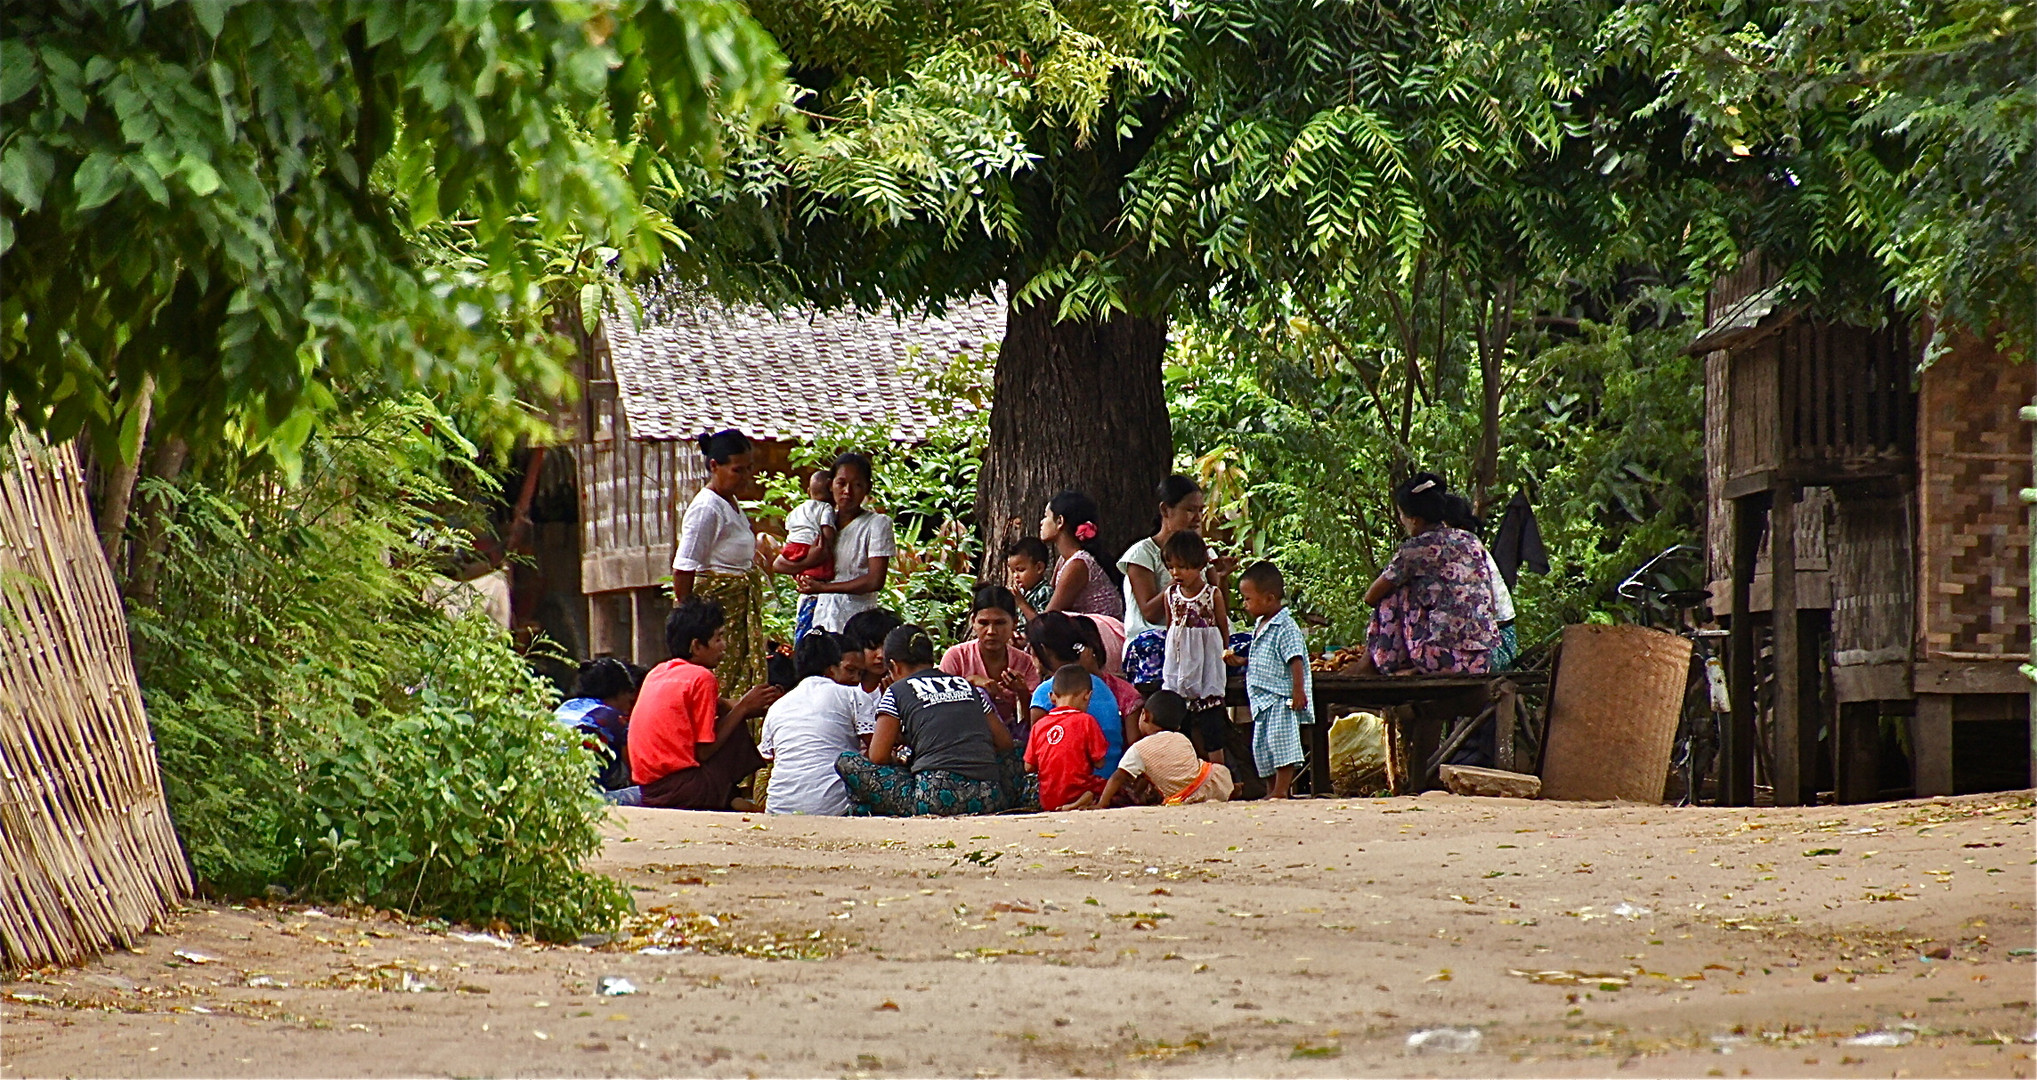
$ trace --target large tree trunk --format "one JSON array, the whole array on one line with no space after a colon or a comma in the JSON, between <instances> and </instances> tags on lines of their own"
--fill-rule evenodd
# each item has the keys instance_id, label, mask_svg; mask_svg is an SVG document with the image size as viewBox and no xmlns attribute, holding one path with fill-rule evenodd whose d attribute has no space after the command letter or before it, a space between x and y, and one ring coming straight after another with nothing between
<instances>
[{"instance_id":1,"label":"large tree trunk","mask_svg":"<svg viewBox=\"0 0 2037 1080\"><path fill-rule=\"evenodd\" d=\"M1014 300L1008 309L1006 332L996 366L988 450L979 478L978 515L986 543L986 578L1002 581L998 565L1004 544L1021 535L1035 533L1048 499L1064 489L1080 490L1098 502L1100 549L1113 558L1138 537L1150 534L1156 509L1154 489L1172 464L1172 439L1161 374L1166 342L1166 321L1121 314L1056 323L1053 303L1025 305Z\"/></svg>"}]
</instances>

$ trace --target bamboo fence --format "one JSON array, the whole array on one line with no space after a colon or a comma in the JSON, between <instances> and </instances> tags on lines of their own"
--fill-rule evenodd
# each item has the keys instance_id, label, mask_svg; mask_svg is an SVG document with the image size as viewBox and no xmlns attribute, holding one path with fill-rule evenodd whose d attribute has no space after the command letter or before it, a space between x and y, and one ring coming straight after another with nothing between
<instances>
[{"instance_id":1,"label":"bamboo fence","mask_svg":"<svg viewBox=\"0 0 2037 1080\"><path fill-rule=\"evenodd\" d=\"M0 459L0 862L0 956L8 970L80 960L113 945L131 945L193 886L167 809L153 742L132 663L122 604L92 525L78 462L69 448L51 450L18 433Z\"/></svg>"}]
</instances>

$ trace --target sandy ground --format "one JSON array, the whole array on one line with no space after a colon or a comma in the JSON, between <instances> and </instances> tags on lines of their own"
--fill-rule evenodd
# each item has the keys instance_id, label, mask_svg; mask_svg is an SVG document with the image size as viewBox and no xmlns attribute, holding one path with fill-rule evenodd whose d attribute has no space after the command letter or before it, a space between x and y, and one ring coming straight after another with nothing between
<instances>
[{"instance_id":1,"label":"sandy ground","mask_svg":"<svg viewBox=\"0 0 2037 1080\"><path fill-rule=\"evenodd\" d=\"M1428 797L1172 808L944 821L809 820L643 811L619 812L598 867L630 883L645 914L622 939L594 947L467 939L390 920L283 906L196 905L134 952L5 984L0 1075L712 1075L1195 1076L1202 1075L2029 1076L2033 1074L2033 799L2023 793L1857 807L1728 811ZM1411 1052L1409 1035L1441 1026L1476 1030L1475 1051ZM599 995L602 976L626 977L635 994ZM1905 1046L1848 1045L1870 1031Z\"/></svg>"}]
</instances>

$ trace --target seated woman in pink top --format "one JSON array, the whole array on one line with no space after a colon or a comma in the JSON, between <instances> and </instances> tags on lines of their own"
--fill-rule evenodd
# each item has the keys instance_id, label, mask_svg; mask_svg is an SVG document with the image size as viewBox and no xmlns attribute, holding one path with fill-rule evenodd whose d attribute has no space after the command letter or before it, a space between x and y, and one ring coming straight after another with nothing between
<instances>
[{"instance_id":1,"label":"seated woman in pink top","mask_svg":"<svg viewBox=\"0 0 2037 1080\"><path fill-rule=\"evenodd\" d=\"M1121 622L1124 612L1123 599L1117 585L1105 569L1103 561L1095 554L1098 532L1098 510L1094 500L1078 491L1064 491L1049 501L1040 524L1040 538L1054 549L1059 559L1047 611L1105 616Z\"/></svg>"},{"instance_id":2,"label":"seated woman in pink top","mask_svg":"<svg viewBox=\"0 0 2037 1080\"><path fill-rule=\"evenodd\" d=\"M1114 675L1122 674L1121 659L1126 635L1122 619L1125 612L1123 596L1097 553L1098 508L1092 499L1078 491L1065 491L1050 499L1041 523L1040 538L1053 547L1058 556L1051 595L1043 611L1090 617L1105 639L1104 670Z\"/></svg>"},{"instance_id":3,"label":"seated woman in pink top","mask_svg":"<svg viewBox=\"0 0 2037 1080\"><path fill-rule=\"evenodd\" d=\"M1030 732L1030 718L1024 705L1041 681L1036 659L1014 645L1018 623L1016 598L1008 588L992 584L979 585L973 593L971 624L974 637L947 650L940 661L941 672L964 677L987 693L999 717L1011 731L1015 742L1023 744Z\"/></svg>"}]
</instances>

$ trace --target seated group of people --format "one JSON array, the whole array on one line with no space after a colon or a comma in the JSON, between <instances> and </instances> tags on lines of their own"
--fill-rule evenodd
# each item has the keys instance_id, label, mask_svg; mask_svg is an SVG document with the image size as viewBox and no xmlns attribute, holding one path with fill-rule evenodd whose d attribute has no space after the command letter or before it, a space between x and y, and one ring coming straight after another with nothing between
<instances>
[{"instance_id":1,"label":"seated group of people","mask_svg":"<svg viewBox=\"0 0 2037 1080\"><path fill-rule=\"evenodd\" d=\"M1164 689L1148 695L1102 669L1103 645L1082 618L1048 612L1028 624L1029 651L1016 646L1017 604L1007 588L991 585L976 591L975 637L937 655L932 634L881 609L860 613L838 634L815 630L801 637L795 655L797 682L789 689L760 685L732 701L722 697L715 671L726 650L723 610L716 600L693 596L675 607L667 623L667 644L674 657L631 683L629 666L605 657L583 667L578 692L558 712L606 758L599 782L613 803L682 809L757 810L739 794L743 782L769 763L768 782L758 792L768 812L815 815L951 815L1227 800L1234 786L1228 768L1206 759L1186 734L1188 705ZM749 721L762 716L761 734L753 740Z\"/></svg>"},{"instance_id":2,"label":"seated group of people","mask_svg":"<svg viewBox=\"0 0 2037 1080\"><path fill-rule=\"evenodd\" d=\"M1135 624L1081 609L1121 603L1104 571L1090 568L1094 505L1072 491L1050 501L1035 548L1051 537L1062 551L1051 587L1039 551L1015 550L1006 561L1017 590L986 583L975 591L968 639L938 655L931 634L870 603L824 614L802 603L791 687L759 686L724 700L716 670L726 655L759 659L728 637L722 602L696 592L681 597L666 625L671 660L641 675L615 660L592 661L560 715L606 757L600 785L614 802L687 809L755 809L737 791L768 763L770 781L757 790L774 813L907 815L994 813L1023 808L1066 809L1230 796L1225 666L1241 667L1253 722L1252 761L1274 797L1285 797L1304 758L1299 728L1314 721L1306 639L1286 605L1279 569L1262 561L1241 574L1236 588L1254 628L1233 638L1225 580L1232 562L1217 559L1200 538L1201 491L1185 478L1171 476L1159 491L1162 528L1127 554L1122 613L1141 612ZM1492 556L1477 539L1470 505L1433 473L1416 473L1392 493L1406 538L1364 598L1374 606L1362 669L1387 674L1489 671L1506 667L1513 651L1511 599ZM777 570L800 574L815 551L833 552L841 540L823 526L782 549ZM853 480L842 506L853 509L868 477L858 458L814 478L811 506L822 507L822 477ZM723 666L737 685L759 678L751 661Z\"/></svg>"}]
</instances>

